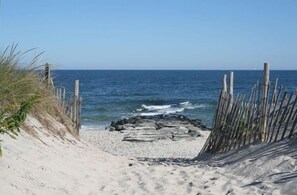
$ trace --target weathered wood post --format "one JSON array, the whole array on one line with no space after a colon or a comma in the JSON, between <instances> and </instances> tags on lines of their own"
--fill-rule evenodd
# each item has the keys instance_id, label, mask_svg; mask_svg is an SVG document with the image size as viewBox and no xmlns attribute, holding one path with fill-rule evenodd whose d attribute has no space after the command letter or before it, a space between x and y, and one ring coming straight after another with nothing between
<instances>
[{"instance_id":1,"label":"weathered wood post","mask_svg":"<svg viewBox=\"0 0 297 195\"><path fill-rule=\"evenodd\" d=\"M267 135L267 119L268 121L267 106L268 91L269 83L269 65L268 63L264 63L264 78L263 83L262 100L260 124L260 138L262 142L264 142Z\"/></svg>"},{"instance_id":2,"label":"weathered wood post","mask_svg":"<svg viewBox=\"0 0 297 195\"><path fill-rule=\"evenodd\" d=\"M275 94L277 94L277 87L278 83L278 79L277 77L275 82L273 94L274 95L272 99L271 104L273 103L274 105L276 103L276 99L277 99Z\"/></svg>"},{"instance_id":3,"label":"weathered wood post","mask_svg":"<svg viewBox=\"0 0 297 195\"><path fill-rule=\"evenodd\" d=\"M77 132L78 135L79 133L79 121L78 116L79 108L78 104L79 106L79 80L75 80L74 90L73 103L73 113L72 117L73 117L72 119L76 126Z\"/></svg>"},{"instance_id":4,"label":"weathered wood post","mask_svg":"<svg viewBox=\"0 0 297 195\"><path fill-rule=\"evenodd\" d=\"M44 77L45 75L45 80L47 87L51 86L52 82L51 81L51 73L50 66L47 62L45 65L45 70L44 75L45 73Z\"/></svg>"},{"instance_id":5,"label":"weathered wood post","mask_svg":"<svg viewBox=\"0 0 297 195\"><path fill-rule=\"evenodd\" d=\"M79 97L78 110L78 118L77 122L78 120L77 125L78 133L81 126L81 118L82 104L82 97Z\"/></svg>"},{"instance_id":6,"label":"weathered wood post","mask_svg":"<svg viewBox=\"0 0 297 195\"><path fill-rule=\"evenodd\" d=\"M223 92L227 93L227 76L225 73L223 76L223 84L222 82L223 86Z\"/></svg>"},{"instance_id":7,"label":"weathered wood post","mask_svg":"<svg viewBox=\"0 0 297 195\"><path fill-rule=\"evenodd\" d=\"M59 102L62 106L62 89L63 88L59 87L59 88L58 94Z\"/></svg>"},{"instance_id":8,"label":"weathered wood post","mask_svg":"<svg viewBox=\"0 0 297 195\"><path fill-rule=\"evenodd\" d=\"M228 94L227 98L228 96L229 105L227 109L227 110L226 114L229 114L230 113L233 106L233 89L234 75L233 71L231 71L229 77L229 83Z\"/></svg>"},{"instance_id":9,"label":"weathered wood post","mask_svg":"<svg viewBox=\"0 0 297 195\"><path fill-rule=\"evenodd\" d=\"M232 71L230 72L229 85L229 93L231 102L233 102L233 90L234 76L234 72Z\"/></svg>"},{"instance_id":10,"label":"weathered wood post","mask_svg":"<svg viewBox=\"0 0 297 195\"><path fill-rule=\"evenodd\" d=\"M65 114L65 100L66 92L65 88L63 88L62 97L62 107Z\"/></svg>"}]
</instances>

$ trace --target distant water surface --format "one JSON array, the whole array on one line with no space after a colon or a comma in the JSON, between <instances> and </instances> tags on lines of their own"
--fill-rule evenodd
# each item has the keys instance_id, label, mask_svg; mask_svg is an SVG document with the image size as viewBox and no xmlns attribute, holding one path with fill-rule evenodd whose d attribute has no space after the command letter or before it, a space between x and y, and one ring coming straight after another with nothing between
<instances>
[{"instance_id":1,"label":"distant water surface","mask_svg":"<svg viewBox=\"0 0 297 195\"><path fill-rule=\"evenodd\" d=\"M57 86L62 86L66 87L69 96L73 91L74 80L80 80L80 94L83 98L82 121L83 128L96 128L108 125L111 121L119 119L123 117L139 115L150 115L170 113L178 113L183 114L192 118L201 118L209 127L211 125L216 103L221 87L221 82L223 74L228 74L229 71L147 71L136 70L134 71L128 70L125 71L121 70L113 71L103 70L55 70L53 73L54 77L54 81ZM260 79L262 75L262 71L234 71L234 93L245 93L250 92L251 88L256 81ZM270 76L272 81L279 77L279 83L284 84L288 90L296 90L297 84L297 71L271 71Z\"/></svg>"}]
</instances>

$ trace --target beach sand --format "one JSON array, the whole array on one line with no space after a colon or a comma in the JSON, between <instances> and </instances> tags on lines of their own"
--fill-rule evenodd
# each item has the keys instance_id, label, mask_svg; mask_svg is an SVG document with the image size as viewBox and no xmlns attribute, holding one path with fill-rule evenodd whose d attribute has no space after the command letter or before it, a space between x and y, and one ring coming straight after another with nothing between
<instances>
[{"instance_id":1,"label":"beach sand","mask_svg":"<svg viewBox=\"0 0 297 195\"><path fill-rule=\"evenodd\" d=\"M4 136L3 148L4 156L0 158L0 194L74 194L186 194L297 194L296 148L297 144L296 138L268 145L264 144L250 146L242 150L232 151L222 155L211 157L206 155L194 160L189 159L196 156L204 140L200 143L190 142L186 143L172 142L160 142L145 146L141 145L137 146L133 143L123 143L119 141L120 137L112 132L101 131L81 132L83 140L79 141L67 134L62 138L49 134L44 127L35 120L31 120L40 139L34 138L23 131L16 140ZM189 145L183 147L184 143Z\"/></svg>"},{"instance_id":2,"label":"beach sand","mask_svg":"<svg viewBox=\"0 0 297 195\"><path fill-rule=\"evenodd\" d=\"M199 153L205 142L210 132L211 131L200 131L203 137L199 137L194 140L181 140L177 141L167 140L160 140L153 142L138 142L122 141L124 137L124 133L116 132L118 131L94 130L82 130L80 133L81 138L85 140L103 151L119 156L135 157L154 158L188 158L190 159L196 157Z\"/></svg>"}]
</instances>

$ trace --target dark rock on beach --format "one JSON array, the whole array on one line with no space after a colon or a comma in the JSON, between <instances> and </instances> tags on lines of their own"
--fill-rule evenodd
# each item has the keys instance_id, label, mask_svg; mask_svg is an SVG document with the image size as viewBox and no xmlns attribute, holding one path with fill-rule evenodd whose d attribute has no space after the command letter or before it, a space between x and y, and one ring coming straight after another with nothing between
<instances>
[{"instance_id":1,"label":"dark rock on beach","mask_svg":"<svg viewBox=\"0 0 297 195\"><path fill-rule=\"evenodd\" d=\"M191 119L185 116L181 115L159 115L157 116L138 116L129 118L125 118L117 121L116 122L112 121L110 126L106 128L110 131L118 131L125 134L123 140L124 141L131 141L150 142L163 139L169 139L173 141L176 141L184 139L187 140L192 140L198 137L202 136L200 131L211 130L205 126L200 119Z\"/></svg>"}]
</instances>

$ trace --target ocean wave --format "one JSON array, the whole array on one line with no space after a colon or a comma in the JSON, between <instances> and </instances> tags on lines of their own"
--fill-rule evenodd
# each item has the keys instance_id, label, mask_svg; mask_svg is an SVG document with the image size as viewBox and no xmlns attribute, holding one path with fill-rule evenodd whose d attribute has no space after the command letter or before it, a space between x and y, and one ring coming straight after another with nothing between
<instances>
[{"instance_id":1,"label":"ocean wave","mask_svg":"<svg viewBox=\"0 0 297 195\"><path fill-rule=\"evenodd\" d=\"M147 110L151 111L155 110L159 110L166 109L171 107L171 105L154 105L148 106L144 104L143 104L140 106Z\"/></svg>"},{"instance_id":2,"label":"ocean wave","mask_svg":"<svg viewBox=\"0 0 297 195\"><path fill-rule=\"evenodd\" d=\"M141 113L138 115L143 116L153 116L162 115L162 113L154 112L150 112L146 113Z\"/></svg>"},{"instance_id":3,"label":"ocean wave","mask_svg":"<svg viewBox=\"0 0 297 195\"><path fill-rule=\"evenodd\" d=\"M156 112L146 112L140 113L140 116L152 116L161 115L172 114L182 112L184 111L184 108L171 108L173 109L168 109L160 110Z\"/></svg>"},{"instance_id":4,"label":"ocean wave","mask_svg":"<svg viewBox=\"0 0 297 195\"><path fill-rule=\"evenodd\" d=\"M204 108L208 106L209 105L203 104L196 104L194 105L190 104L186 106L185 109L193 110L194 109L200 108Z\"/></svg>"},{"instance_id":5,"label":"ocean wave","mask_svg":"<svg viewBox=\"0 0 297 195\"><path fill-rule=\"evenodd\" d=\"M184 105L183 106L191 104L189 101L185 101L187 102L181 102L180 105Z\"/></svg>"},{"instance_id":6,"label":"ocean wave","mask_svg":"<svg viewBox=\"0 0 297 195\"><path fill-rule=\"evenodd\" d=\"M184 111L184 108L177 108L173 109L169 109L165 111L165 114L172 114L182 112Z\"/></svg>"},{"instance_id":7,"label":"ocean wave","mask_svg":"<svg viewBox=\"0 0 297 195\"><path fill-rule=\"evenodd\" d=\"M180 113L186 110L193 110L195 109L207 107L207 105L205 104L192 104L191 102L187 101L176 104L166 105L148 105L142 104L141 107L136 109L137 115L144 116L153 116L158 115L171 114Z\"/></svg>"}]
</instances>

